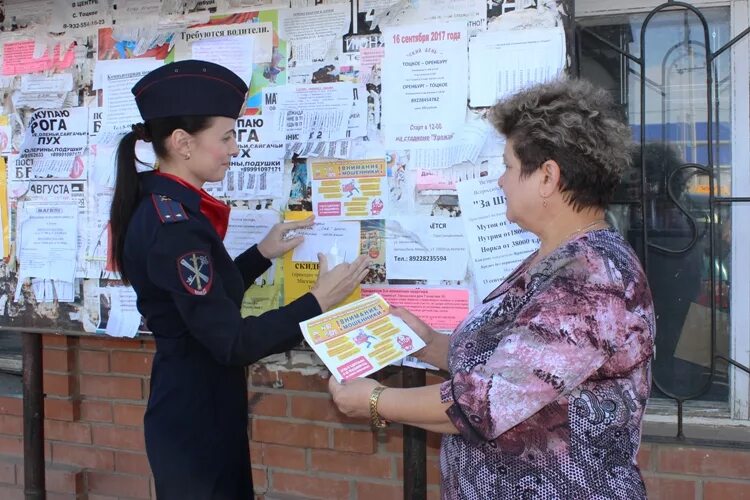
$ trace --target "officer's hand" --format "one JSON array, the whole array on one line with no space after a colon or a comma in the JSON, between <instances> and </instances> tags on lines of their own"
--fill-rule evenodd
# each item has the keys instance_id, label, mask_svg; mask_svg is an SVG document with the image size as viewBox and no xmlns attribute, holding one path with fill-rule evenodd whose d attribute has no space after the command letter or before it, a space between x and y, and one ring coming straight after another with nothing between
<instances>
[{"instance_id":1,"label":"officer's hand","mask_svg":"<svg viewBox=\"0 0 750 500\"><path fill-rule=\"evenodd\" d=\"M284 238L289 231L307 228L311 227L314 222L314 216L311 216L301 221L294 221L275 224L263 240L258 245L258 249L263 257L270 260L280 256L293 249L303 242L304 237L300 235L289 238Z\"/></svg>"},{"instance_id":2,"label":"officer's hand","mask_svg":"<svg viewBox=\"0 0 750 500\"><path fill-rule=\"evenodd\" d=\"M342 263L329 270L326 255L318 253L320 271L316 282L311 291L317 300L323 312L327 311L347 297L365 277L369 271L370 259L366 256L360 256L351 263Z\"/></svg>"}]
</instances>

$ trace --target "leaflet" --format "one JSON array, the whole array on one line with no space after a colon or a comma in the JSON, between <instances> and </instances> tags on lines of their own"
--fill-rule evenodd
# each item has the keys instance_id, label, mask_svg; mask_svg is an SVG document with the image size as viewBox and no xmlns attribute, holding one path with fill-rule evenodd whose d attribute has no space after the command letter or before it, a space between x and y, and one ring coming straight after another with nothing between
<instances>
[{"instance_id":1,"label":"leaflet","mask_svg":"<svg viewBox=\"0 0 750 500\"><path fill-rule=\"evenodd\" d=\"M315 215L321 219L356 220L387 217L389 202L385 159L377 159L326 161L313 161L311 166L312 174L312 202Z\"/></svg>"},{"instance_id":2,"label":"leaflet","mask_svg":"<svg viewBox=\"0 0 750 500\"><path fill-rule=\"evenodd\" d=\"M507 208L505 196L498 186L495 178L482 177L457 184L458 196L470 251L475 286L478 298L482 299L495 289L526 257L538 248L539 238L507 220L506 213Z\"/></svg>"},{"instance_id":3,"label":"leaflet","mask_svg":"<svg viewBox=\"0 0 750 500\"><path fill-rule=\"evenodd\" d=\"M300 323L304 338L329 369L336 380L340 382L368 375L421 349L426 343L399 318L390 314L388 304L378 293L325 313L315 318Z\"/></svg>"},{"instance_id":4,"label":"leaflet","mask_svg":"<svg viewBox=\"0 0 750 500\"><path fill-rule=\"evenodd\" d=\"M389 218L386 222L386 265L388 279L445 280L463 280L466 275L468 256L462 223L459 218L418 216L400 216Z\"/></svg>"},{"instance_id":5,"label":"leaflet","mask_svg":"<svg viewBox=\"0 0 750 500\"><path fill-rule=\"evenodd\" d=\"M565 34L561 27L489 31L472 38L469 44L469 68L470 106L475 107L492 106L500 99L510 95L529 85L556 79L565 68Z\"/></svg>"},{"instance_id":6,"label":"leaflet","mask_svg":"<svg viewBox=\"0 0 750 500\"><path fill-rule=\"evenodd\" d=\"M144 76L154 69L162 65L163 61L155 59L136 58L116 61L116 65L107 66L108 72L101 74L104 104L104 120L102 124L102 130L108 132L117 132L124 133L130 131L132 124L139 123L142 119L137 107L134 96L131 91L132 87Z\"/></svg>"},{"instance_id":7,"label":"leaflet","mask_svg":"<svg viewBox=\"0 0 750 500\"><path fill-rule=\"evenodd\" d=\"M84 153L88 144L88 131L89 109L84 107L53 110L38 110L31 115L25 138L20 150L20 159L25 160L31 160L33 177L43 177L78 179L86 177L86 162Z\"/></svg>"},{"instance_id":8,"label":"leaflet","mask_svg":"<svg viewBox=\"0 0 750 500\"><path fill-rule=\"evenodd\" d=\"M386 43L383 70L382 119L386 148L400 149L409 148L432 148L449 145L463 125L466 113L467 91L466 76L468 69L466 25L462 23L449 23L437 29L431 24L387 27L382 31Z\"/></svg>"}]
</instances>

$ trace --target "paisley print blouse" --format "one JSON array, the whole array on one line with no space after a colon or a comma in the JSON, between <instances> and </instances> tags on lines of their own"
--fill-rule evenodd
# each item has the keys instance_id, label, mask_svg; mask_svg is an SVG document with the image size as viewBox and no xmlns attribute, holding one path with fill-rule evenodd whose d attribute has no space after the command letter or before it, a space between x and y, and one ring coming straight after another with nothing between
<instances>
[{"instance_id":1,"label":"paisley print blouse","mask_svg":"<svg viewBox=\"0 0 750 500\"><path fill-rule=\"evenodd\" d=\"M464 320L452 334L449 352L450 379L441 385L442 401L451 404L447 412L461 434L443 436L441 451L442 497L446 500L527 499L641 499L647 497L636 459L641 433L641 421L650 390L650 368L655 330L652 297L640 264L630 245L614 230L607 229L580 234L531 267L529 258Z\"/></svg>"}]
</instances>

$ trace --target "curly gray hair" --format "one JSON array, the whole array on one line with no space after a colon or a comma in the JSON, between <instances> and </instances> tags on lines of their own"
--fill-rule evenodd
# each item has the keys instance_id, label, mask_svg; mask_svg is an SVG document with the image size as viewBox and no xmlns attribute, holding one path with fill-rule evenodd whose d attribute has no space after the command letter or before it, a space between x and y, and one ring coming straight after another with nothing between
<instances>
[{"instance_id":1,"label":"curly gray hair","mask_svg":"<svg viewBox=\"0 0 750 500\"><path fill-rule=\"evenodd\" d=\"M541 167L544 162L551 159L557 162L561 170L560 188L567 202L578 210L590 207L606 208L614 193L623 171L631 162L631 130L624 124L610 94L584 80L562 79L548 83L535 85L499 102L489 110L488 118L498 131L512 141L514 152L521 162L521 176L528 176Z\"/></svg>"}]
</instances>

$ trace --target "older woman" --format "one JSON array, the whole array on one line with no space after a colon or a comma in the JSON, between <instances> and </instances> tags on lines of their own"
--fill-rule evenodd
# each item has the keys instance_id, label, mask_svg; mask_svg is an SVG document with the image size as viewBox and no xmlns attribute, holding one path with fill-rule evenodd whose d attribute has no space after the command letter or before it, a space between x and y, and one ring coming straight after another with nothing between
<instances>
[{"instance_id":1,"label":"older woman","mask_svg":"<svg viewBox=\"0 0 750 500\"><path fill-rule=\"evenodd\" d=\"M560 81L533 87L495 105L489 112L490 120L506 138L505 171L499 182L507 197L507 218L540 237L541 247L524 262L461 323L450 337L440 335L406 310L393 308L428 343L420 358L448 371L451 377L442 384L413 389L385 388L369 378L338 384L331 378L330 390L340 410L350 416L369 417L376 427L392 420L444 434L441 449L442 498L447 499L638 499L647 496L636 460L640 439L642 417L650 389L650 360L653 352L654 322L651 294L639 261L628 243L605 223L605 210L628 158L630 131L621 123L607 93L582 81Z\"/></svg>"}]
</instances>

